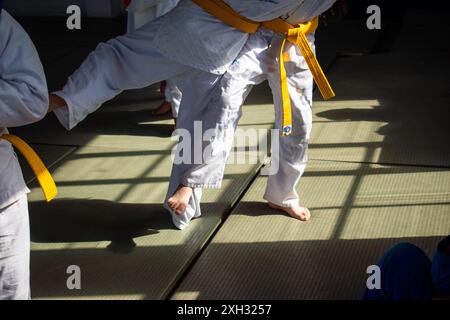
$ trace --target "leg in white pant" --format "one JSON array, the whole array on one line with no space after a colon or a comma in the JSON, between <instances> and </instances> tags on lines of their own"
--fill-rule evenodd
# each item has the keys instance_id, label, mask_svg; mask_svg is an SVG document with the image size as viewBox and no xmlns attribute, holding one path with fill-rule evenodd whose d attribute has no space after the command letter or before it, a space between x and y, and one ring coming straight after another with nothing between
<instances>
[{"instance_id":1,"label":"leg in white pant","mask_svg":"<svg viewBox=\"0 0 450 320\"><path fill-rule=\"evenodd\" d=\"M264 199L280 207L293 208L299 207L299 197L296 191L296 187L306 167L309 136L312 128L312 113L311 108L312 104L313 78L305 60L296 46L288 45L287 50L291 58L285 65L288 79L288 84L293 116L293 134L279 138L279 148L272 148L273 151L279 149L279 153L272 152L272 161L278 163L279 171L269 176ZM281 86L279 72L278 55L281 38L277 35L273 40L270 48L262 51L256 45L244 55L239 58L237 63L233 65L223 79L221 102L223 110L240 110L250 87L268 78L274 99L276 119L275 127L281 134L282 121ZM224 165L214 164L217 173L215 181L222 181ZM314 47L314 35L309 35L310 44ZM269 39L268 35L259 35L260 41ZM231 147L231 143L223 143L228 153ZM235 117L234 129L239 118ZM249 39L249 45L252 45Z\"/></svg>"},{"instance_id":2,"label":"leg in white pant","mask_svg":"<svg viewBox=\"0 0 450 320\"><path fill-rule=\"evenodd\" d=\"M203 135L209 126L203 126L199 128L199 122L212 116L208 103L215 88L220 82L221 77L213 74L203 73L190 73L189 77L183 76L173 79L176 83L179 89L183 94L179 110L177 124L178 128L176 132L178 132L181 140L176 149L176 155L182 155L183 158L176 156L173 166L168 190L165 202L165 207L172 215L172 219L175 226L180 229L184 229L192 218L201 216L200 203L202 189L189 178L191 168L202 161L200 153L208 145L209 141L203 141ZM186 210L181 214L175 213L167 204L169 198L173 196L180 186L185 186L193 189L193 193L189 200L189 204ZM202 123L206 124L209 122L205 121ZM187 138L189 141L182 140Z\"/></svg>"},{"instance_id":3,"label":"leg in white pant","mask_svg":"<svg viewBox=\"0 0 450 320\"><path fill-rule=\"evenodd\" d=\"M178 215L172 212L175 224L180 228L185 228L191 219L201 215L200 202L202 188L220 188L226 161L230 153L236 128L241 115L241 107L253 84L262 82L267 76L268 71L260 69L269 63L261 63L262 60L268 59L267 50L272 39L272 33L267 31L261 31L250 37L240 56L216 86L212 94L199 101L192 101L192 92L203 86L198 84L205 80L198 78L196 83L191 79L186 83L177 82L183 94L178 123L178 130L185 130L190 133L192 149L190 151L192 155L200 155L200 159L194 159L189 163L175 164L171 176L171 183L166 201L177 191L180 184L195 189L183 214ZM192 108L182 108L189 103L190 106L195 106L196 113L192 113ZM198 121L197 129L200 134L195 134L195 121ZM196 143L199 148L195 148Z\"/></svg>"},{"instance_id":4,"label":"leg in white pant","mask_svg":"<svg viewBox=\"0 0 450 320\"><path fill-rule=\"evenodd\" d=\"M5 208L0 208L0 300L26 300L30 298L29 270L30 266L30 235L27 198L25 194L22 198Z\"/></svg>"},{"instance_id":5,"label":"leg in white pant","mask_svg":"<svg viewBox=\"0 0 450 320\"><path fill-rule=\"evenodd\" d=\"M210 130L211 135L204 147L204 160L200 165L194 164L189 167L185 179L186 184L204 188L220 188L223 177L224 168L232 147L235 131L242 113L242 106L253 85L258 84L267 79L268 68L273 62L269 48L273 35L272 31L262 30L251 36L237 60L231 66L214 91L203 112L200 119L204 130Z\"/></svg>"},{"instance_id":6,"label":"leg in white pant","mask_svg":"<svg viewBox=\"0 0 450 320\"><path fill-rule=\"evenodd\" d=\"M201 74L208 78L211 77L209 73L178 63L167 58L152 47L153 40L161 20L157 19L137 30L118 37L101 44L91 53L69 79L63 89L55 94L64 99L67 104L68 108L60 108L55 110L55 114L67 129L71 129L88 115L96 110L105 102L113 98L124 90L142 88L161 81L183 75L189 77Z\"/></svg>"},{"instance_id":7,"label":"leg in white pant","mask_svg":"<svg viewBox=\"0 0 450 320\"><path fill-rule=\"evenodd\" d=\"M111 99L124 90L142 88L166 79L172 79L183 93L182 103L185 107L179 107L178 122L188 131L193 133L194 121L202 119L205 107L215 86L222 76L197 69L172 61L162 55L151 46L155 34L159 27L160 20L156 20L135 31L116 38L98 46L96 50L90 54L80 67L69 79L63 90L55 93L65 100L68 108L57 108L55 113L62 124L68 129L72 128L89 114L97 109L105 102ZM179 216L171 211L174 223L180 229L184 227L187 221L200 214L200 208L193 205L200 202L201 189L194 191L192 203L193 209L188 211L185 216ZM185 180L184 177L188 169L184 164L174 165L168 196L172 195Z\"/></svg>"},{"instance_id":8,"label":"leg in white pant","mask_svg":"<svg viewBox=\"0 0 450 320\"><path fill-rule=\"evenodd\" d=\"M200 188L219 188L223 178L225 163L230 153L236 128L241 115L241 107L252 86L260 83L268 78L274 97L276 117L276 128L281 129L281 87L279 78L277 57L280 39L275 39L270 49L268 45L272 39L270 34L257 33L251 36L247 45L237 60L223 77L205 111L202 124L215 130L214 137L208 147L212 147L213 151L208 163L203 163L199 165L186 166L187 170L183 172L183 183L188 186ZM299 198L295 189L306 167L308 142L312 124L311 108L312 98L313 79L304 59L299 53L297 48L293 46L287 46L292 58L286 65L289 81L289 91L291 98L294 130L291 136L285 137L280 137L280 154L272 154L273 161L278 161L279 169L275 174L269 177L265 199L272 203L281 207L292 208L299 207ZM199 213L200 203L199 197L193 197L196 201L190 202L187 211L194 209ZM296 213L291 215L304 219L303 215ZM311 45L314 40L312 35L310 39Z\"/></svg>"},{"instance_id":9,"label":"leg in white pant","mask_svg":"<svg viewBox=\"0 0 450 320\"><path fill-rule=\"evenodd\" d=\"M306 167L307 161L308 142L312 126L312 113L311 109L312 101L313 79L304 59L300 54L296 53L297 47L291 47L290 52L297 60L291 61L286 63L286 69L288 77L288 84L293 116L293 131L291 135L278 138L279 148L272 147L272 150L279 150L279 155L276 151L272 153L272 161L278 163L279 170L274 174L269 176L264 199L278 206L292 208L299 207L299 197L296 191L296 187ZM276 118L276 128L282 133L282 110L279 71L278 65L269 75L269 82L274 98Z\"/></svg>"}]
</instances>

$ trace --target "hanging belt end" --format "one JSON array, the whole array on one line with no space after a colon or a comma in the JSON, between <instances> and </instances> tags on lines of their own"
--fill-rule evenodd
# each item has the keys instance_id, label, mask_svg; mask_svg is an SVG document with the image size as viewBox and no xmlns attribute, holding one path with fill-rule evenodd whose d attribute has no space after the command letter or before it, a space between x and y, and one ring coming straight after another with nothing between
<instances>
[{"instance_id":1,"label":"hanging belt end","mask_svg":"<svg viewBox=\"0 0 450 320\"><path fill-rule=\"evenodd\" d=\"M333 93L332 94L324 96L324 100L329 100L333 99L336 95Z\"/></svg>"},{"instance_id":2,"label":"hanging belt end","mask_svg":"<svg viewBox=\"0 0 450 320\"><path fill-rule=\"evenodd\" d=\"M335 97L336 95L332 88L330 87L329 87L324 90L320 90L323 98L325 100L329 100ZM321 89L320 87L319 89Z\"/></svg>"},{"instance_id":3,"label":"hanging belt end","mask_svg":"<svg viewBox=\"0 0 450 320\"><path fill-rule=\"evenodd\" d=\"M52 177L48 171L45 171L39 175L38 176L38 180L40 184L45 198L47 203L51 201L58 195L58 191L55 183Z\"/></svg>"},{"instance_id":4,"label":"hanging belt end","mask_svg":"<svg viewBox=\"0 0 450 320\"><path fill-rule=\"evenodd\" d=\"M44 192L44 196L46 200L47 203L51 202L58 194L56 187L53 190L53 188L49 190L48 189Z\"/></svg>"}]
</instances>

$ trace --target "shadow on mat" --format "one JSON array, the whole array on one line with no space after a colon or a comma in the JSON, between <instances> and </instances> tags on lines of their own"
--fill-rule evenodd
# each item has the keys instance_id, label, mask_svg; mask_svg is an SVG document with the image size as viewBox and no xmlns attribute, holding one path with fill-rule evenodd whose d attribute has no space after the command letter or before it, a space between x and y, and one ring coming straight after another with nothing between
<instances>
[{"instance_id":1,"label":"shadow on mat","mask_svg":"<svg viewBox=\"0 0 450 320\"><path fill-rule=\"evenodd\" d=\"M410 242L420 247L429 255L433 254L437 244L444 236L412 237L369 239L341 239L333 241L325 240L281 241L249 243L212 243L198 261L186 280L180 285L174 298L189 299L195 296L195 300L269 300L273 299L280 300L341 299L360 300L364 292L368 275L366 271L369 266L376 264L383 253L394 245L403 242Z\"/></svg>"},{"instance_id":2,"label":"shadow on mat","mask_svg":"<svg viewBox=\"0 0 450 320\"><path fill-rule=\"evenodd\" d=\"M68 199L60 199L47 203L43 201L29 203L31 233L32 241L44 243L63 242L80 242L113 241L113 245L118 244L131 244L130 240L134 238L158 233L158 230L167 229L174 229L169 215L160 204L132 204L116 203L104 200Z\"/></svg>"}]
</instances>

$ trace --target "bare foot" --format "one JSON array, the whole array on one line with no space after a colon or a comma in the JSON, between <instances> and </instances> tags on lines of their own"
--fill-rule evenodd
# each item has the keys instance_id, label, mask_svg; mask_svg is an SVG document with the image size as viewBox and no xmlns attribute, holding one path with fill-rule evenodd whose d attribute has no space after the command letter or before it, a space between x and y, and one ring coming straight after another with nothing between
<instances>
[{"instance_id":1,"label":"bare foot","mask_svg":"<svg viewBox=\"0 0 450 320\"><path fill-rule=\"evenodd\" d=\"M159 107L151 111L152 116L160 116L168 113L171 112L171 107L172 109L171 103L167 101L164 101Z\"/></svg>"},{"instance_id":2,"label":"bare foot","mask_svg":"<svg viewBox=\"0 0 450 320\"><path fill-rule=\"evenodd\" d=\"M58 96L53 94L49 94L49 102L48 113L49 113L56 109L60 107L66 106L67 104L65 100Z\"/></svg>"},{"instance_id":3,"label":"bare foot","mask_svg":"<svg viewBox=\"0 0 450 320\"><path fill-rule=\"evenodd\" d=\"M172 197L168 199L167 203L169 207L173 211L177 214L180 215L184 213L188 206L189 200L193 193L193 189L189 187L181 185Z\"/></svg>"},{"instance_id":4,"label":"bare foot","mask_svg":"<svg viewBox=\"0 0 450 320\"><path fill-rule=\"evenodd\" d=\"M286 207L282 207L269 202L268 204L270 208L288 213L289 215L290 216L294 218L302 221L306 221L310 220L311 216L311 215L310 211L306 208L302 207L292 207L294 208Z\"/></svg>"}]
</instances>

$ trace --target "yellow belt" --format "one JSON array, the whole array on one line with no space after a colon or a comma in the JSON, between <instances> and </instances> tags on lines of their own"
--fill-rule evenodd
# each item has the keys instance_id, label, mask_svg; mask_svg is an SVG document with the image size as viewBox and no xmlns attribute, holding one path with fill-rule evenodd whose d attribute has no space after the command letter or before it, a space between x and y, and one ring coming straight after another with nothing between
<instances>
[{"instance_id":1,"label":"yellow belt","mask_svg":"<svg viewBox=\"0 0 450 320\"><path fill-rule=\"evenodd\" d=\"M18 137L13 135L5 134L0 136L0 140L3 139L11 143L25 158L29 164L36 176L43 192L45 197L46 201L49 202L54 199L58 192L54 181L51 175L46 167L42 161L33 149L24 141Z\"/></svg>"},{"instance_id":2,"label":"yellow belt","mask_svg":"<svg viewBox=\"0 0 450 320\"><path fill-rule=\"evenodd\" d=\"M305 35L315 32L318 26L318 17L307 23L296 26L294 26L281 19L276 19L269 21L259 23L242 16L229 6L222 0L192 0L200 7L223 22L245 33L254 33L261 27L266 28L278 33L284 33L285 37L283 40L279 56L279 64L281 87L283 115L283 124L282 135L288 135L292 133L292 110L288 87L287 75L285 67L285 58L283 52L286 40L298 46L303 56L324 99L327 100L333 98L335 95Z\"/></svg>"}]
</instances>

